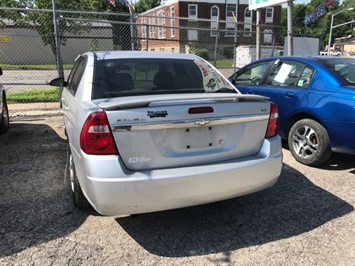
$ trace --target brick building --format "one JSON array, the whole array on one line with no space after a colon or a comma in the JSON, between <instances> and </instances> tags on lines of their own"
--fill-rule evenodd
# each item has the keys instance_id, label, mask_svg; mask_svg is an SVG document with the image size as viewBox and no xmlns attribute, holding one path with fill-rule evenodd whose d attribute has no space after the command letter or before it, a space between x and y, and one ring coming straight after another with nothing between
<instances>
[{"instance_id":1,"label":"brick building","mask_svg":"<svg viewBox=\"0 0 355 266\"><path fill-rule=\"evenodd\" d=\"M232 48L238 45L243 45L247 44L252 45L256 43L255 25L256 21L256 11L249 10L248 0L174 0L168 0L163 2L157 7L140 14L137 19L137 34L140 41L141 50L158 51L187 52L190 43L194 42L207 48L214 45L218 33L218 47ZM261 9L261 22L262 28L261 45L278 45L277 40L272 37L278 34L281 16L281 5L278 5Z\"/></svg>"}]
</instances>

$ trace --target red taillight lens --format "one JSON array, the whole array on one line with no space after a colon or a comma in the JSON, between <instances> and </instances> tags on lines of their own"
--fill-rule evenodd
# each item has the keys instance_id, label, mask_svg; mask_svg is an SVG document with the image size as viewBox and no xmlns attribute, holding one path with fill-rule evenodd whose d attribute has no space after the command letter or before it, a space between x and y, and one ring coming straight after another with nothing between
<instances>
[{"instance_id":1,"label":"red taillight lens","mask_svg":"<svg viewBox=\"0 0 355 266\"><path fill-rule=\"evenodd\" d=\"M105 112L101 111L99 112L91 113L86 120L83 126L80 136L80 146L83 151L88 154L99 155L110 155L117 154L117 150L115 144L110 128L107 117Z\"/></svg>"},{"instance_id":2,"label":"red taillight lens","mask_svg":"<svg viewBox=\"0 0 355 266\"><path fill-rule=\"evenodd\" d=\"M270 114L268 125L265 138L268 138L276 136L278 134L279 124L279 115L277 106L275 103L271 103Z\"/></svg>"}]
</instances>

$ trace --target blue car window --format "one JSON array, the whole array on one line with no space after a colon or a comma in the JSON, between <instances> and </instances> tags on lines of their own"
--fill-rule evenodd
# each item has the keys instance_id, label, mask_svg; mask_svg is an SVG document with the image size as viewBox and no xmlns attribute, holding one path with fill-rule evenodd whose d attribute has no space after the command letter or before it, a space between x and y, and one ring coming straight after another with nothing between
<instances>
[{"instance_id":1,"label":"blue car window","mask_svg":"<svg viewBox=\"0 0 355 266\"><path fill-rule=\"evenodd\" d=\"M340 58L336 57L338 58L331 58L323 60L322 61L325 66L336 75L346 82L351 84L355 84L355 63L353 58L346 58L342 57Z\"/></svg>"},{"instance_id":2,"label":"blue car window","mask_svg":"<svg viewBox=\"0 0 355 266\"><path fill-rule=\"evenodd\" d=\"M235 77L232 78L233 85L234 84L255 85L258 85L262 80L265 75L268 71L270 67L270 65L275 61L265 61L267 62L263 62L251 65L245 69L241 70L241 72L238 71Z\"/></svg>"},{"instance_id":3,"label":"blue car window","mask_svg":"<svg viewBox=\"0 0 355 266\"><path fill-rule=\"evenodd\" d=\"M349 82L351 83L355 83L355 64L341 63L337 64L335 64L334 67L335 71Z\"/></svg>"},{"instance_id":4,"label":"blue car window","mask_svg":"<svg viewBox=\"0 0 355 266\"><path fill-rule=\"evenodd\" d=\"M313 72L308 70L306 71L306 67L303 63L292 61L280 61L276 66L275 64L270 73L266 82L267 85L287 87L304 87L309 81L311 77ZM306 83L306 78L302 77L303 73L308 79Z\"/></svg>"},{"instance_id":5,"label":"blue car window","mask_svg":"<svg viewBox=\"0 0 355 266\"><path fill-rule=\"evenodd\" d=\"M308 88L309 85L311 80L314 73L314 70L308 67L305 67L297 84L298 87Z\"/></svg>"}]
</instances>

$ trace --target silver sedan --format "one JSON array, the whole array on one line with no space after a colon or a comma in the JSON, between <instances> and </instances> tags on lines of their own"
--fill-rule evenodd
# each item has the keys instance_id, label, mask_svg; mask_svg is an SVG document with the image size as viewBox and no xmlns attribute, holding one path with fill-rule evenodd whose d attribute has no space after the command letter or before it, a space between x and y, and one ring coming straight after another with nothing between
<instances>
[{"instance_id":1,"label":"silver sedan","mask_svg":"<svg viewBox=\"0 0 355 266\"><path fill-rule=\"evenodd\" d=\"M50 83L54 86L63 86L62 102L66 132L70 149L69 166L74 203L81 208L92 206L98 212L103 215L136 214L192 206L231 198L268 188L277 182L282 166L282 154L281 141L278 135L278 107L261 96L241 94L216 68L201 58L193 55L166 53L122 51L106 52L88 52L78 57L68 79L58 78Z\"/></svg>"},{"instance_id":2,"label":"silver sedan","mask_svg":"<svg viewBox=\"0 0 355 266\"><path fill-rule=\"evenodd\" d=\"M2 133L6 133L9 129L9 115L6 97L6 91L5 91L0 82L0 134ZM3 73L2 68L0 68L0 77Z\"/></svg>"}]
</instances>

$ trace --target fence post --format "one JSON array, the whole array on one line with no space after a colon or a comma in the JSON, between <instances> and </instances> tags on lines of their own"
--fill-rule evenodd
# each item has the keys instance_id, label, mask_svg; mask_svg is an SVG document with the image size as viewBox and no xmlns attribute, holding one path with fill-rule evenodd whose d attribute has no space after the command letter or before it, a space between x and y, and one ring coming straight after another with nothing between
<instances>
[{"instance_id":1,"label":"fence post","mask_svg":"<svg viewBox=\"0 0 355 266\"><path fill-rule=\"evenodd\" d=\"M54 35L55 39L56 51L56 60L58 75L60 77L64 77L63 65L62 64L62 59L60 51L60 43L59 30L57 18L57 13L56 9L55 0L52 0L53 14Z\"/></svg>"},{"instance_id":2,"label":"fence post","mask_svg":"<svg viewBox=\"0 0 355 266\"><path fill-rule=\"evenodd\" d=\"M62 59L60 51L60 47L59 30L57 18L57 13L56 9L55 0L52 0L53 14L54 36L55 37L56 55L56 60L58 75L59 77L63 77L64 79L64 74L62 62ZM62 103L61 96L63 88L64 87L60 86L58 94L59 102L59 107L62 108Z\"/></svg>"},{"instance_id":3,"label":"fence post","mask_svg":"<svg viewBox=\"0 0 355 266\"><path fill-rule=\"evenodd\" d=\"M131 50L134 51L135 49L135 31L134 27L135 23L133 22L135 22L135 18L134 14L131 13L130 16L130 27L131 35L130 33L131 37Z\"/></svg>"},{"instance_id":4,"label":"fence post","mask_svg":"<svg viewBox=\"0 0 355 266\"><path fill-rule=\"evenodd\" d=\"M217 54L218 43L219 33L219 16L217 19L217 31L215 41L214 57L214 65L216 68Z\"/></svg>"},{"instance_id":5,"label":"fence post","mask_svg":"<svg viewBox=\"0 0 355 266\"><path fill-rule=\"evenodd\" d=\"M233 56L233 72L237 71L236 70L237 53L237 49L238 33L238 22L237 17L234 13L233 11L232 15L233 14L235 25L234 41ZM239 6L239 3L238 4Z\"/></svg>"},{"instance_id":6,"label":"fence post","mask_svg":"<svg viewBox=\"0 0 355 266\"><path fill-rule=\"evenodd\" d=\"M146 51L148 51L149 47L149 32L150 28L149 30L149 24L147 24L146 27Z\"/></svg>"}]
</instances>

